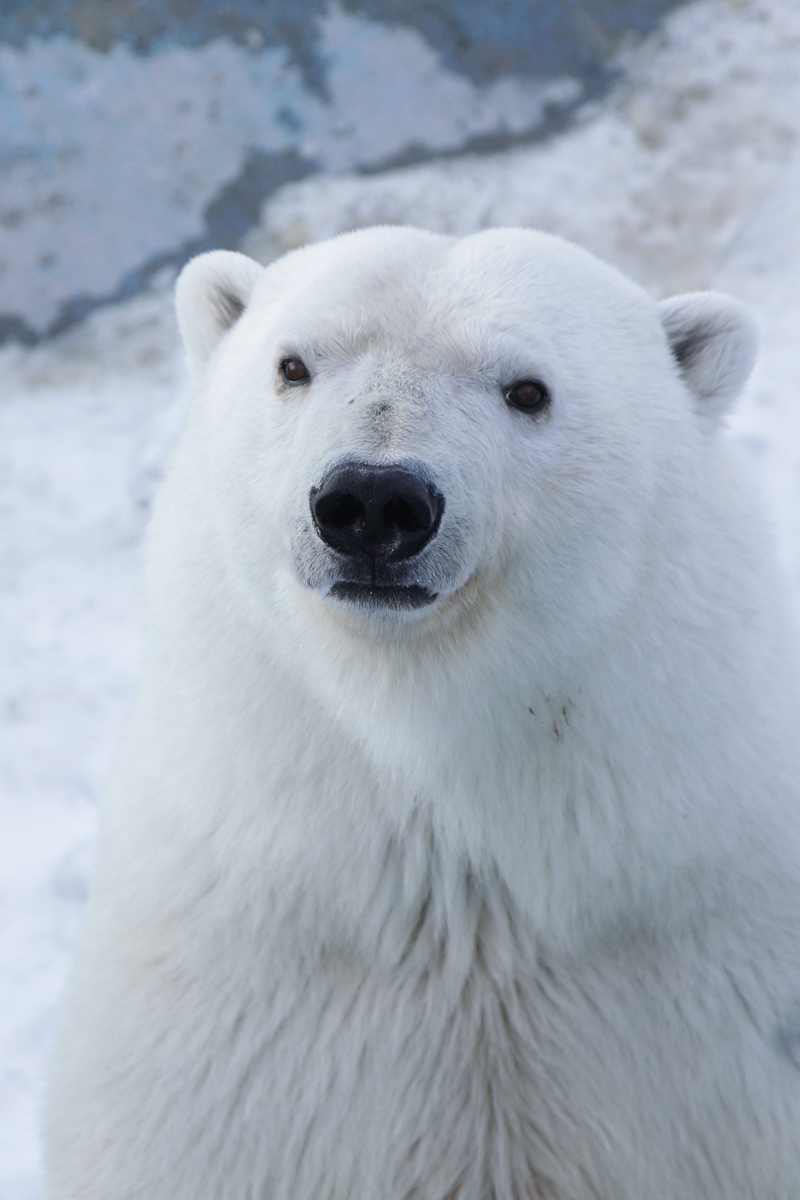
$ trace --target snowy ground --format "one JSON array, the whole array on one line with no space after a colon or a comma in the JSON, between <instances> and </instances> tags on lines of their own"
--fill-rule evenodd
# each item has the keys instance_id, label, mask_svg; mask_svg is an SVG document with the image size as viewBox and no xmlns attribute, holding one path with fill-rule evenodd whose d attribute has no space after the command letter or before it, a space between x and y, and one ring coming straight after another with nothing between
<instances>
[{"instance_id":1,"label":"snowy ground","mask_svg":"<svg viewBox=\"0 0 800 1200\"><path fill-rule=\"evenodd\" d=\"M97 799L137 674L139 659L140 549L152 492L180 421L181 363L166 278L127 306L102 312L58 342L32 351L11 347L0 353L0 632L2 757L0 761L0 1069L0 1195L6 1200L34 1200L41 1195L36 1124L43 1065L90 870ZM317 179L286 188L270 202L248 248L265 259L303 241L374 222L409 222L455 233L500 224L529 224L565 234L616 263L656 295L711 286L730 291L751 304L763 328L762 358L729 430L744 446L774 518L778 544L800 613L800 9L795 0L702 0L672 16L660 34L626 53L617 90L566 133L545 145L481 159L449 161L378 176Z\"/></svg>"}]
</instances>

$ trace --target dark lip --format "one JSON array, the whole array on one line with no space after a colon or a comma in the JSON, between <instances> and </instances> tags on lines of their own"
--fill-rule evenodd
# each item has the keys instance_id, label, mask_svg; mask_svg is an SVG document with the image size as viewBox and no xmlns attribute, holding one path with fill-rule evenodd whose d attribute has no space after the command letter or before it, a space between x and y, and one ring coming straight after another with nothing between
<instances>
[{"instance_id":1,"label":"dark lip","mask_svg":"<svg viewBox=\"0 0 800 1200\"><path fill-rule=\"evenodd\" d=\"M329 593L331 597L361 606L376 609L414 609L424 607L434 602L438 595L418 585L401 586L339 581L332 586Z\"/></svg>"}]
</instances>

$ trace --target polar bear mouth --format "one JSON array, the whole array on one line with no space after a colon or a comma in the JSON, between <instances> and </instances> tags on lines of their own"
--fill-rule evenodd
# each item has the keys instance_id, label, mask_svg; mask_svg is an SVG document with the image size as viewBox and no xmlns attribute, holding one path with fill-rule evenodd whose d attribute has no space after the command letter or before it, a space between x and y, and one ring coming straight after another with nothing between
<instances>
[{"instance_id":1,"label":"polar bear mouth","mask_svg":"<svg viewBox=\"0 0 800 1200\"><path fill-rule=\"evenodd\" d=\"M429 605L437 599L438 595L419 585L381 585L373 583L364 583L340 581L333 584L329 593L330 597L369 608L398 609L415 609Z\"/></svg>"}]
</instances>

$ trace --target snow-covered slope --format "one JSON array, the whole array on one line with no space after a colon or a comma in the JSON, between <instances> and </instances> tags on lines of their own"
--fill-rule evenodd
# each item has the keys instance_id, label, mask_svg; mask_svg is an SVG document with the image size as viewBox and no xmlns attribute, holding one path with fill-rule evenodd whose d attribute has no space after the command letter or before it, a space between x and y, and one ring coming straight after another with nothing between
<instances>
[{"instance_id":1,"label":"snow-covered slope","mask_svg":"<svg viewBox=\"0 0 800 1200\"><path fill-rule=\"evenodd\" d=\"M6 1200L32 1200L41 1195L36 1132L37 1107L46 1050L90 871L96 803L138 670L140 546L152 491L180 421L181 362L166 277L126 306L103 311L59 341L30 351L12 347L0 353L0 740L0 1069L0 1195ZM729 290L753 306L763 329L762 357L729 434L742 443L775 519L778 542L800 610L800 12L796 0L702 0L673 14L660 34L625 54L619 85L602 104L585 111L577 125L547 144L488 157L448 161L381 175L320 178L286 188L271 200L247 248L264 259L302 242L373 222L408 222L460 233L495 224L531 224L565 234L619 265L657 295L704 286Z\"/></svg>"}]
</instances>

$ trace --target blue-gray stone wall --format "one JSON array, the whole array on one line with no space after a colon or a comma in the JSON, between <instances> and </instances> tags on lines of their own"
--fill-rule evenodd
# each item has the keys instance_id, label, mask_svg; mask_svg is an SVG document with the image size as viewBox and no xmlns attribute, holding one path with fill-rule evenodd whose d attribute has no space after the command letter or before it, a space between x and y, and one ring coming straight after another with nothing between
<instances>
[{"instance_id":1,"label":"blue-gray stone wall","mask_svg":"<svg viewBox=\"0 0 800 1200\"><path fill-rule=\"evenodd\" d=\"M489 152L546 136L567 123L578 106L607 87L621 39L650 32L676 0L296 0L45 0L3 0L0 10L0 338L34 343L70 326L98 306L134 295L163 270L174 270L193 254L211 247L235 248L257 221L264 200L284 184L316 172L374 172L440 155Z\"/></svg>"}]
</instances>

